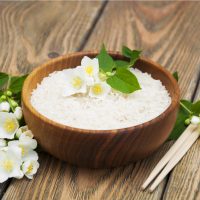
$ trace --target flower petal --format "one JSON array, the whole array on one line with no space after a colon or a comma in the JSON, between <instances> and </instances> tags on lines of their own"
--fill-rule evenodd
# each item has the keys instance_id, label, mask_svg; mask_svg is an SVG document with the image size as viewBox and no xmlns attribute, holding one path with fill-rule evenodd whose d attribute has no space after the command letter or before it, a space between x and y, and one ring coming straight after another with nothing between
<instances>
[{"instance_id":1,"label":"flower petal","mask_svg":"<svg viewBox=\"0 0 200 200\"><path fill-rule=\"evenodd\" d=\"M0 112L0 138L7 139L13 139L15 134L19 127L19 124L13 113Z\"/></svg>"},{"instance_id":2,"label":"flower petal","mask_svg":"<svg viewBox=\"0 0 200 200\"><path fill-rule=\"evenodd\" d=\"M0 169L0 183L2 183L6 181L9 177L8 176L4 171Z\"/></svg>"},{"instance_id":3,"label":"flower petal","mask_svg":"<svg viewBox=\"0 0 200 200\"><path fill-rule=\"evenodd\" d=\"M37 161L39 157L38 156L37 152L33 151L34 150L29 150L29 151L23 158L22 157L23 161L32 160L36 160Z\"/></svg>"},{"instance_id":4,"label":"flower petal","mask_svg":"<svg viewBox=\"0 0 200 200\"><path fill-rule=\"evenodd\" d=\"M107 83L103 82L98 82L100 83L96 83L92 86L91 87L89 93L89 95L90 97L103 98L109 93L111 89L109 85Z\"/></svg>"},{"instance_id":5,"label":"flower petal","mask_svg":"<svg viewBox=\"0 0 200 200\"><path fill-rule=\"evenodd\" d=\"M90 64L91 60L92 59L87 56L84 56L81 61L81 66L88 66L86 65Z\"/></svg>"}]
</instances>

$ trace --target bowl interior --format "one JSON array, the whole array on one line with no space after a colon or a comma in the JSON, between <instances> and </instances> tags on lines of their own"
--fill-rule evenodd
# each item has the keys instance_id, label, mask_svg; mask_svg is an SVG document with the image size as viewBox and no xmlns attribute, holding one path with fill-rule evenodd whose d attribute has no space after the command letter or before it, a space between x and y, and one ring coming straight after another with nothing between
<instances>
[{"instance_id":1,"label":"bowl interior","mask_svg":"<svg viewBox=\"0 0 200 200\"><path fill-rule=\"evenodd\" d=\"M30 100L31 94L32 92L42 80L42 79L50 74L50 73L68 68L72 68L80 65L83 56L95 57L98 52L77 52L79 53L74 53L51 60L37 68L29 75L25 82L23 89L22 95L23 103L34 113L38 115L41 119L45 119L45 121L49 121L50 123L58 126L63 128L68 126L61 125L57 123L52 121L41 115L32 107ZM171 97L172 101L170 105L167 110L162 113L161 115L165 113L170 112L170 110L175 108L179 100L179 89L178 85L176 81L173 77L168 71L158 64L151 61L151 60L145 58L141 58L136 62L135 67L144 72L150 73L154 79L159 79L168 91ZM125 57L116 52L108 52L114 59L121 59L126 60ZM149 121L155 121L156 123L156 118ZM88 130L82 129L83 132ZM73 129L77 129L72 127L71 127ZM134 126L136 127L140 125Z\"/></svg>"}]
</instances>

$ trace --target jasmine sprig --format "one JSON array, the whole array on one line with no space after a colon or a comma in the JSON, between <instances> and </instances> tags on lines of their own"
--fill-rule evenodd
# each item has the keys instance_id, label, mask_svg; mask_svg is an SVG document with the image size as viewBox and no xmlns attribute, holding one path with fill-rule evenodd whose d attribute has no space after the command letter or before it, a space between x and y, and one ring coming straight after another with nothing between
<instances>
[{"instance_id":1,"label":"jasmine sprig","mask_svg":"<svg viewBox=\"0 0 200 200\"><path fill-rule=\"evenodd\" d=\"M29 130L27 126L20 127L20 125L24 125L23 118L22 108L18 106L21 102L20 101L20 97L22 86L26 76L14 77L9 75L5 73L0 73L0 90L1 94L0 99L0 125L1 129L0 134L0 148L1 162L0 169L1 173L0 178L0 183L4 182L9 178L21 178L25 176L31 180L39 167L38 159L38 155L35 150L37 146L37 141L33 137L31 130ZM19 103L18 105L17 100Z\"/></svg>"},{"instance_id":2,"label":"jasmine sprig","mask_svg":"<svg viewBox=\"0 0 200 200\"><path fill-rule=\"evenodd\" d=\"M4 73L0 72L0 102L7 100L11 101L10 100L15 104L12 100L15 100L17 104L18 103L19 103L21 99L21 92L23 84L27 76L28 75L18 76L12 76L6 73ZM12 99L11 97L12 95Z\"/></svg>"},{"instance_id":3,"label":"jasmine sprig","mask_svg":"<svg viewBox=\"0 0 200 200\"><path fill-rule=\"evenodd\" d=\"M182 99L180 102L180 106L176 122L174 127L170 135L169 139L172 140L177 139L183 132L190 123L200 123L200 100L196 102L193 103L190 101ZM173 75L176 79L177 81L178 79L178 72L175 72Z\"/></svg>"},{"instance_id":4,"label":"jasmine sprig","mask_svg":"<svg viewBox=\"0 0 200 200\"><path fill-rule=\"evenodd\" d=\"M124 93L128 94L137 91L135 90L140 90L141 88L138 81L136 77L133 73L130 72L129 68L133 66L136 61L139 57L141 51L131 50L127 47L124 46L122 49L122 54L129 59L129 63L128 61L120 60L116 60L116 61L110 56L106 50L104 44L100 52L97 57L99 62L100 71L104 76L108 85L109 85L114 89L123 93Z\"/></svg>"}]
</instances>

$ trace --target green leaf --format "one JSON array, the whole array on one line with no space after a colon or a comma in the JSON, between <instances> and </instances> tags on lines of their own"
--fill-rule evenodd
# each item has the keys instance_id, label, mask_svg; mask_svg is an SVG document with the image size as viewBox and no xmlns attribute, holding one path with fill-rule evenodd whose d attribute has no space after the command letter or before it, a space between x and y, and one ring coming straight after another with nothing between
<instances>
[{"instance_id":1,"label":"green leaf","mask_svg":"<svg viewBox=\"0 0 200 200\"><path fill-rule=\"evenodd\" d=\"M129 66L133 66L139 57L140 57L141 51L137 50L132 50L125 46L123 46L122 49L122 54L126 57L130 58L130 61Z\"/></svg>"},{"instance_id":2,"label":"green leaf","mask_svg":"<svg viewBox=\"0 0 200 200\"><path fill-rule=\"evenodd\" d=\"M185 121L188 117L189 118L190 115L189 114L184 108L180 106L176 122L174 127L168 139L170 140L174 140L178 138L183 132L186 128Z\"/></svg>"},{"instance_id":3,"label":"green leaf","mask_svg":"<svg viewBox=\"0 0 200 200\"><path fill-rule=\"evenodd\" d=\"M15 76L11 77L11 79L9 89L10 90L15 94L16 94L22 91L23 84L27 76L28 75L25 75L21 76Z\"/></svg>"},{"instance_id":4,"label":"green leaf","mask_svg":"<svg viewBox=\"0 0 200 200\"><path fill-rule=\"evenodd\" d=\"M192 102L184 99L180 100L180 102L181 106L185 108L185 110L187 110L189 114L193 114L191 113L192 111Z\"/></svg>"},{"instance_id":5,"label":"green leaf","mask_svg":"<svg viewBox=\"0 0 200 200\"><path fill-rule=\"evenodd\" d=\"M4 85L8 82L9 76L8 74L0 72L0 89L3 88Z\"/></svg>"},{"instance_id":6,"label":"green leaf","mask_svg":"<svg viewBox=\"0 0 200 200\"><path fill-rule=\"evenodd\" d=\"M132 58L132 50L125 46L123 46L122 49L122 53L125 57Z\"/></svg>"},{"instance_id":7,"label":"green leaf","mask_svg":"<svg viewBox=\"0 0 200 200\"><path fill-rule=\"evenodd\" d=\"M128 68L130 65L130 63L126 61L120 60L116 60L115 63L116 67L119 68L123 67L124 68Z\"/></svg>"},{"instance_id":8,"label":"green leaf","mask_svg":"<svg viewBox=\"0 0 200 200\"><path fill-rule=\"evenodd\" d=\"M177 81L178 83L179 77L178 72L176 70L173 74L173 76Z\"/></svg>"},{"instance_id":9,"label":"green leaf","mask_svg":"<svg viewBox=\"0 0 200 200\"><path fill-rule=\"evenodd\" d=\"M135 75L128 70L124 68L117 68L116 73L112 76L107 79L107 82L112 88L117 90L123 93L131 93L137 90L141 89L138 81Z\"/></svg>"},{"instance_id":10,"label":"green leaf","mask_svg":"<svg viewBox=\"0 0 200 200\"><path fill-rule=\"evenodd\" d=\"M104 45L103 46L100 52L97 57L99 62L99 66L102 71L106 73L107 72L112 72L112 71L115 67L115 63L113 59L107 52Z\"/></svg>"},{"instance_id":11,"label":"green leaf","mask_svg":"<svg viewBox=\"0 0 200 200\"><path fill-rule=\"evenodd\" d=\"M2 90L0 90L0 96L3 95L4 91Z\"/></svg>"},{"instance_id":12,"label":"green leaf","mask_svg":"<svg viewBox=\"0 0 200 200\"><path fill-rule=\"evenodd\" d=\"M192 110L194 114L199 115L200 113L200 100L198 101L193 104L192 103L191 110Z\"/></svg>"}]
</instances>

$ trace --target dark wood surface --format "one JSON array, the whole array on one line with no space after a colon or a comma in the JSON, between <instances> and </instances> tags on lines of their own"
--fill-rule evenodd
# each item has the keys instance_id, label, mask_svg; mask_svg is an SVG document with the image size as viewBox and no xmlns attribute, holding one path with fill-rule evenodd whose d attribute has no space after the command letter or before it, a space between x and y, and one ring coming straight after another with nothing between
<instances>
[{"instance_id":1,"label":"dark wood surface","mask_svg":"<svg viewBox=\"0 0 200 200\"><path fill-rule=\"evenodd\" d=\"M160 63L172 72L178 69L180 76L180 85L182 97L194 100L200 97L200 29L200 2L110 2L98 2L0 2L0 70L19 74L29 72L37 65L52 57L73 51L82 50L94 50L99 48L103 41L110 50L119 50L123 44L133 48L143 49L143 54ZM40 155L41 166L33 181L25 180L15 180L0 185L0 195L5 199L117 199L169 199L196 199L200 198L199 141L197 141L184 158L166 178L152 194L140 189L142 183L162 156L172 143L166 143L153 155L147 159L127 166L109 170L93 170L74 167L58 160L44 153Z\"/></svg>"}]
</instances>

